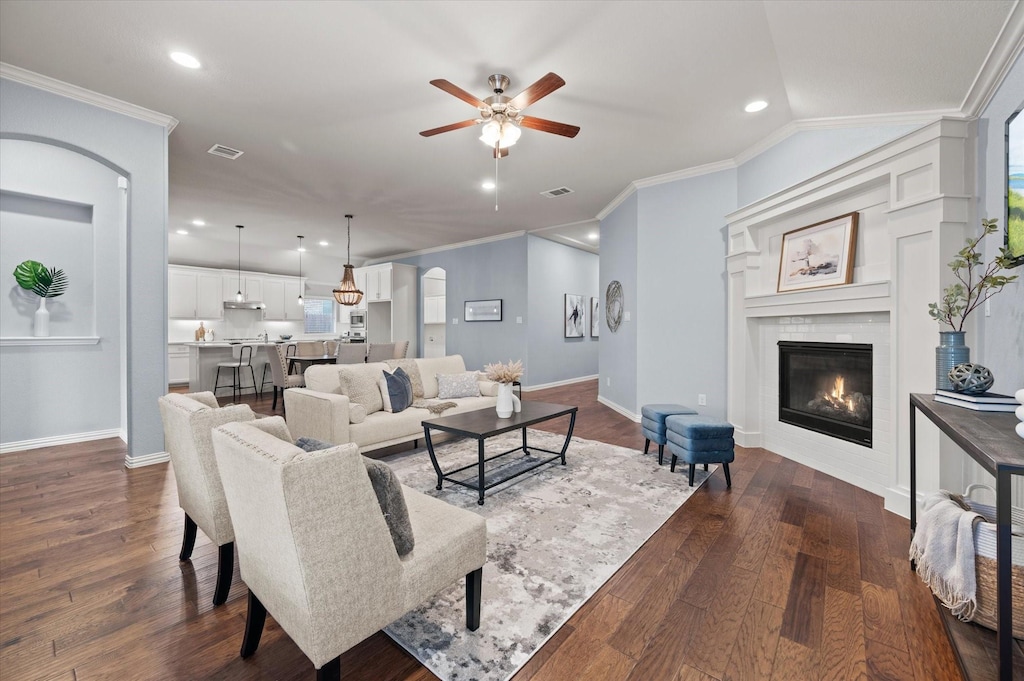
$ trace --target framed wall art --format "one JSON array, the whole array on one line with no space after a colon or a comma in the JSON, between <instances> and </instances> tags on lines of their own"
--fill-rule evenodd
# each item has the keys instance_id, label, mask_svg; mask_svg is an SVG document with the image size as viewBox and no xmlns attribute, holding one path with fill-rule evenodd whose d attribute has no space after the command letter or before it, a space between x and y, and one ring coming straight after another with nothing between
<instances>
[{"instance_id":1,"label":"framed wall art","mask_svg":"<svg viewBox=\"0 0 1024 681\"><path fill-rule=\"evenodd\" d=\"M465 301L464 318L465 322L494 321L502 321L502 299L491 299L489 300Z\"/></svg>"},{"instance_id":2,"label":"framed wall art","mask_svg":"<svg viewBox=\"0 0 1024 681\"><path fill-rule=\"evenodd\" d=\"M605 298L605 308L606 322L609 328L613 333L617 331L622 320L624 303L621 283L617 280L613 280L607 286Z\"/></svg>"},{"instance_id":3,"label":"framed wall art","mask_svg":"<svg viewBox=\"0 0 1024 681\"><path fill-rule=\"evenodd\" d=\"M585 308L584 296L573 294L564 294L564 338L580 338L584 336L585 322L586 313Z\"/></svg>"},{"instance_id":4,"label":"framed wall art","mask_svg":"<svg viewBox=\"0 0 1024 681\"><path fill-rule=\"evenodd\" d=\"M590 336L595 338L599 337L600 326L599 305L599 297L590 297Z\"/></svg>"},{"instance_id":5,"label":"framed wall art","mask_svg":"<svg viewBox=\"0 0 1024 681\"><path fill-rule=\"evenodd\" d=\"M1024 264L1024 116L1018 110L1007 120L1006 128L1007 169L1005 240L1005 246L1011 259L1011 268Z\"/></svg>"},{"instance_id":6,"label":"framed wall art","mask_svg":"<svg viewBox=\"0 0 1024 681\"><path fill-rule=\"evenodd\" d=\"M854 258L858 220L858 214L854 212L791 231L783 235L777 291L781 293L816 288L848 284L852 282Z\"/></svg>"}]
</instances>

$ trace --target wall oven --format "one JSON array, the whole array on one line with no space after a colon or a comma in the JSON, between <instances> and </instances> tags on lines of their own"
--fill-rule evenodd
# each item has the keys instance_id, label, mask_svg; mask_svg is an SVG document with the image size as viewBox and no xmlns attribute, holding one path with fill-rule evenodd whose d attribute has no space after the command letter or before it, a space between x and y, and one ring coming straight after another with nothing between
<instances>
[{"instance_id":1,"label":"wall oven","mask_svg":"<svg viewBox=\"0 0 1024 681\"><path fill-rule=\"evenodd\" d=\"M366 325L366 313L362 311L352 311L349 316L349 325L351 329L364 329Z\"/></svg>"}]
</instances>

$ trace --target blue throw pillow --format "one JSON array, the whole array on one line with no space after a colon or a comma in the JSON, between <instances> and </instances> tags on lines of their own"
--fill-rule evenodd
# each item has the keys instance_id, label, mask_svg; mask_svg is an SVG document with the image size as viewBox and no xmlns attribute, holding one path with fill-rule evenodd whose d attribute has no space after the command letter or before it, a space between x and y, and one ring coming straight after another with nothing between
<instances>
[{"instance_id":1,"label":"blue throw pillow","mask_svg":"<svg viewBox=\"0 0 1024 681\"><path fill-rule=\"evenodd\" d=\"M413 403L413 393L411 380L407 373L399 366L393 373L382 371L383 377L381 389L385 410L394 413L398 413L406 409Z\"/></svg>"}]
</instances>

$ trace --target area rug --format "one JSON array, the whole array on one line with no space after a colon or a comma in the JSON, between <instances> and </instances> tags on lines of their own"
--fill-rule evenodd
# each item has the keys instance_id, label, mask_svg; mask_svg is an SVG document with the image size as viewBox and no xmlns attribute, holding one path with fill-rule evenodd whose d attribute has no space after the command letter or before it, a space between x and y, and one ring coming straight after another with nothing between
<instances>
[{"instance_id":1,"label":"area rug","mask_svg":"<svg viewBox=\"0 0 1024 681\"><path fill-rule=\"evenodd\" d=\"M483 572L481 627L474 633L465 629L465 589L463 579L385 629L387 634L444 681L506 681L559 629L672 514L709 475L698 468L693 489L687 485L687 465L670 474L668 466L657 466L657 455L573 437L567 452L567 466L551 463L510 482L488 490L484 506L477 506L477 492L445 481L444 490L435 491L436 477L425 450L385 458L405 485L480 515L487 520L488 560ZM444 471L476 462L476 441L459 440L434 448ZM558 452L565 436L529 430L529 444ZM521 433L515 432L486 441L488 455L521 445ZM522 467L525 455L502 466Z\"/></svg>"}]
</instances>

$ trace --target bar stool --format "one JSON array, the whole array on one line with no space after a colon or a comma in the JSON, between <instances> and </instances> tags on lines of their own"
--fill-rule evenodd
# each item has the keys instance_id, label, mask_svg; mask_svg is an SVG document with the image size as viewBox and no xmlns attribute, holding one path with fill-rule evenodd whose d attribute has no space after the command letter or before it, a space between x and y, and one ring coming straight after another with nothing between
<instances>
[{"instance_id":1,"label":"bar stool","mask_svg":"<svg viewBox=\"0 0 1024 681\"><path fill-rule=\"evenodd\" d=\"M261 390L256 387L254 371L252 365L252 355L253 347L250 345L240 345L237 358L230 361L219 362L217 366L217 372L214 389L214 395L220 387L232 387L232 399L236 399L241 394L242 388L240 381L240 375L243 368L248 367L252 378L252 386L255 394L261 394ZM219 379L221 372L225 367L232 371L233 384L229 385L220 386Z\"/></svg>"}]
</instances>

